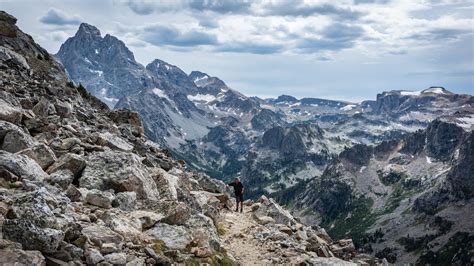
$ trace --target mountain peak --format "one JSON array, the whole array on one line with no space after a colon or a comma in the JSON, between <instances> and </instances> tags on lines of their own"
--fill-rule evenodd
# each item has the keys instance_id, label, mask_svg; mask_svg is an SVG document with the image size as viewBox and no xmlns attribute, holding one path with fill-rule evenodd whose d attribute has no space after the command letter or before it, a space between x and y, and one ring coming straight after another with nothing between
<instances>
[{"instance_id":1,"label":"mountain peak","mask_svg":"<svg viewBox=\"0 0 474 266\"><path fill-rule=\"evenodd\" d=\"M85 34L90 35L101 37L101 34L98 28L94 26L87 23L81 23L78 30L76 34L76 36Z\"/></svg>"}]
</instances>

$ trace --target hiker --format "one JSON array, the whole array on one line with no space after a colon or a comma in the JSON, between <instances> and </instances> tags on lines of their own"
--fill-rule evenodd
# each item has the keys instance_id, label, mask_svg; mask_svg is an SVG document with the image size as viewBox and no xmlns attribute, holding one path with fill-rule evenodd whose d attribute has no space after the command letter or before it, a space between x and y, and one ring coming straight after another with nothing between
<instances>
[{"instance_id":1,"label":"hiker","mask_svg":"<svg viewBox=\"0 0 474 266\"><path fill-rule=\"evenodd\" d=\"M228 184L228 186L232 186L234 188L234 192L236 199L236 212L238 212L239 203L240 201L241 206L240 211L242 214L243 210L243 199L244 187L239 178L234 178L236 179L232 182Z\"/></svg>"}]
</instances>

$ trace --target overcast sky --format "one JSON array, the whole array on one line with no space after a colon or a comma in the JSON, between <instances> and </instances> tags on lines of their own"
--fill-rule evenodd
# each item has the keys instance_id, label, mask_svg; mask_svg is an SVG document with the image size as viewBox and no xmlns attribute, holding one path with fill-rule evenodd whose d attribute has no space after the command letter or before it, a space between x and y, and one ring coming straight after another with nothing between
<instances>
[{"instance_id":1,"label":"overcast sky","mask_svg":"<svg viewBox=\"0 0 474 266\"><path fill-rule=\"evenodd\" d=\"M231 87L246 94L264 97L288 94L298 97L316 97L358 101L365 99L375 99L376 94L385 90L401 89L418 90L433 86L442 86L454 92L474 94L474 5L472 1L427 0L423 1L407 0L374 0L310 1L289 0L285 1L192 0L144 1L112 0L0 0L0 9L5 10L18 18L18 25L51 53L56 53L62 43L76 32L80 23L85 22L97 26L103 35L108 33L124 41L140 63L145 65L157 58L178 66L188 73L193 70L199 70L222 79Z\"/></svg>"}]
</instances>

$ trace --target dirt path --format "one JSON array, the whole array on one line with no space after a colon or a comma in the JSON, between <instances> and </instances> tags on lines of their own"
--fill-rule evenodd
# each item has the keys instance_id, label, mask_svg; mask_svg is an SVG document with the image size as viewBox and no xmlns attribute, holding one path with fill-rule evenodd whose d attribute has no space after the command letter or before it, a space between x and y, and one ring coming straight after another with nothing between
<instances>
[{"instance_id":1,"label":"dirt path","mask_svg":"<svg viewBox=\"0 0 474 266\"><path fill-rule=\"evenodd\" d=\"M253 238L251 231L258 225L251 216L252 214L250 210L247 210L243 213L239 213L226 210L223 213L223 222L226 232L222 237L224 246L229 253L233 255L236 260L242 265L261 265L269 262L264 259L264 254L268 253L267 248Z\"/></svg>"}]
</instances>

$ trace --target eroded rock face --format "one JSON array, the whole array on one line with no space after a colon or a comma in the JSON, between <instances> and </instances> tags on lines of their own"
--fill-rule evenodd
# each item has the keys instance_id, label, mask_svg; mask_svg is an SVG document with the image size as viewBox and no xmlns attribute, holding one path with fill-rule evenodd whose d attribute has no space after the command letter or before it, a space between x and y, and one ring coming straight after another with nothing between
<instances>
[{"instance_id":1,"label":"eroded rock face","mask_svg":"<svg viewBox=\"0 0 474 266\"><path fill-rule=\"evenodd\" d=\"M146 199L152 201L158 201L159 195L155 182L150 176L148 171L141 163L141 159L138 155L131 153L109 151L92 154L86 158L88 162L79 181L80 186L90 189L97 189L101 190L112 189L117 192L136 191L138 199Z\"/></svg>"}]
</instances>

